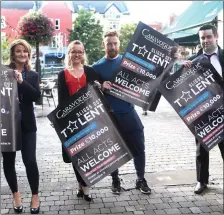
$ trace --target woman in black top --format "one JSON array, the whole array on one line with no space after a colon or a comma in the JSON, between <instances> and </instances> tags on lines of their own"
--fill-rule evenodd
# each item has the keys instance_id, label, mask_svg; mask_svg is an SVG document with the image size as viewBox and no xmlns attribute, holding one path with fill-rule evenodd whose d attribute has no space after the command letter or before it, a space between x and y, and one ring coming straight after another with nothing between
<instances>
[{"instance_id":1,"label":"woman in black top","mask_svg":"<svg viewBox=\"0 0 224 215\"><path fill-rule=\"evenodd\" d=\"M39 173L37 164L36 159L36 122L34 113L33 108L33 102L38 100L41 94L39 86L39 77L37 73L31 70L30 62L31 52L31 47L25 40L19 39L12 42L10 48L10 62L9 67L15 70L14 74L18 84L18 88L19 102L21 122L22 140L22 148L21 150L23 162L25 166L28 180L32 192L31 207L31 214L35 214L39 213L39 199L38 195L39 179ZM15 212L20 213L23 211L23 207L21 203L21 199L20 194L18 190L17 179L15 168L15 164L16 152L2 152L3 158L3 167L5 176L11 190L13 194L14 202L14 208Z\"/></svg>"},{"instance_id":2,"label":"woman in black top","mask_svg":"<svg viewBox=\"0 0 224 215\"><path fill-rule=\"evenodd\" d=\"M65 59L66 68L58 74L58 105L61 106L67 102L70 96L71 96L81 88L85 86L88 83L92 83L92 84L98 80L98 76L95 71L92 67L86 66L87 60L83 44L80 41L76 40L69 44L68 49L68 53ZM79 187L77 191L77 197L83 197L87 201L93 200L89 194L89 189L84 181L76 169L73 164L73 168L77 178L78 184L79 182ZM65 163L72 163L69 157L62 146L62 151L63 159Z\"/></svg>"}]
</instances>

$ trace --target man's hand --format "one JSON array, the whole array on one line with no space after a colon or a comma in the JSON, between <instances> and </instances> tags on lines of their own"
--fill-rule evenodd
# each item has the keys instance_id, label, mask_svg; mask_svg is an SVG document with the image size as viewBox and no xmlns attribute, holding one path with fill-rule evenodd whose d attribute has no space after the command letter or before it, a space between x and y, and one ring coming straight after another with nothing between
<instances>
[{"instance_id":1,"label":"man's hand","mask_svg":"<svg viewBox=\"0 0 224 215\"><path fill-rule=\"evenodd\" d=\"M112 84L110 81L107 81L103 82L102 88L104 89L102 90L106 89L107 90L111 90Z\"/></svg>"},{"instance_id":2,"label":"man's hand","mask_svg":"<svg viewBox=\"0 0 224 215\"><path fill-rule=\"evenodd\" d=\"M187 68L191 68L192 65L192 61L188 60L187 60L183 62L182 65Z\"/></svg>"},{"instance_id":3,"label":"man's hand","mask_svg":"<svg viewBox=\"0 0 224 215\"><path fill-rule=\"evenodd\" d=\"M14 76L18 83L21 84L23 82L22 73L18 72L18 70L14 70Z\"/></svg>"}]
</instances>

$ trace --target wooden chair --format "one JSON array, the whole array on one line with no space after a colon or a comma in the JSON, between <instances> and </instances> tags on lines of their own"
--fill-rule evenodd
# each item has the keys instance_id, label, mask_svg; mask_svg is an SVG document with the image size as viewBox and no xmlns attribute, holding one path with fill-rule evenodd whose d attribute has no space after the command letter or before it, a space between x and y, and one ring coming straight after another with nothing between
<instances>
[{"instance_id":1,"label":"wooden chair","mask_svg":"<svg viewBox=\"0 0 224 215\"><path fill-rule=\"evenodd\" d=\"M42 91L42 98L45 98L43 97L47 98L47 100L50 108L50 104L49 100L50 98L53 99L54 105L56 109L56 106L53 93L53 89L56 83L54 82L47 82L45 86L41 89ZM42 103L42 111L43 109L43 101Z\"/></svg>"}]
</instances>

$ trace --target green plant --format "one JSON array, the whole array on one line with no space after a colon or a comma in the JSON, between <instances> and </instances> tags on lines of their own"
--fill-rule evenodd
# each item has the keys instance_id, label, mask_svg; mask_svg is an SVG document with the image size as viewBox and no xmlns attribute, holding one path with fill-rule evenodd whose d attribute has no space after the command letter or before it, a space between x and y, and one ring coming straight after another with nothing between
<instances>
[{"instance_id":1,"label":"green plant","mask_svg":"<svg viewBox=\"0 0 224 215\"><path fill-rule=\"evenodd\" d=\"M123 54L124 54L129 43L134 33L137 26L137 24L133 23L129 24L125 24L121 26L120 35L121 46L120 47L120 53Z\"/></svg>"},{"instance_id":2,"label":"green plant","mask_svg":"<svg viewBox=\"0 0 224 215\"><path fill-rule=\"evenodd\" d=\"M9 50L9 43L7 37L6 39L1 41L1 48L2 62L3 64L7 64L9 60L10 51Z\"/></svg>"},{"instance_id":3,"label":"green plant","mask_svg":"<svg viewBox=\"0 0 224 215\"><path fill-rule=\"evenodd\" d=\"M78 16L74 22L74 28L71 30L68 29L69 33L69 40L70 42L74 40L79 40L84 44L86 53L88 57L88 60L90 65L97 61L101 58L103 57L104 53L102 45L103 33L103 27L100 23L100 21L95 18L93 12L89 12L82 9L78 11Z\"/></svg>"}]
</instances>

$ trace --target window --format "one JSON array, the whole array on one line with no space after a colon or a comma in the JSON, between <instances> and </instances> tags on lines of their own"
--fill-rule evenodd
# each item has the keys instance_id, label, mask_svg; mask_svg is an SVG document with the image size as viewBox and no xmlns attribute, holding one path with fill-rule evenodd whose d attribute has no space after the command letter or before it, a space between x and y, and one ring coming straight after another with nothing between
<instances>
[{"instance_id":1,"label":"window","mask_svg":"<svg viewBox=\"0 0 224 215\"><path fill-rule=\"evenodd\" d=\"M51 48L57 48L57 36L54 36L52 41L51 44Z\"/></svg>"},{"instance_id":2,"label":"window","mask_svg":"<svg viewBox=\"0 0 224 215\"><path fill-rule=\"evenodd\" d=\"M60 30L60 19L55 19L55 28L56 30Z\"/></svg>"},{"instance_id":3,"label":"window","mask_svg":"<svg viewBox=\"0 0 224 215\"><path fill-rule=\"evenodd\" d=\"M110 10L108 13L108 18L116 18L116 12L114 10Z\"/></svg>"},{"instance_id":4,"label":"window","mask_svg":"<svg viewBox=\"0 0 224 215\"><path fill-rule=\"evenodd\" d=\"M5 32L1 32L1 41L6 41L6 33Z\"/></svg>"},{"instance_id":5,"label":"window","mask_svg":"<svg viewBox=\"0 0 224 215\"><path fill-rule=\"evenodd\" d=\"M1 16L1 27L2 29L6 27L6 21L5 23L6 19L5 21L5 16Z\"/></svg>"},{"instance_id":6,"label":"window","mask_svg":"<svg viewBox=\"0 0 224 215\"><path fill-rule=\"evenodd\" d=\"M105 14L105 18L112 19L120 19L121 15L120 17L120 13L115 6L112 6L112 7L108 9L108 10Z\"/></svg>"},{"instance_id":7,"label":"window","mask_svg":"<svg viewBox=\"0 0 224 215\"><path fill-rule=\"evenodd\" d=\"M52 18L48 18L52 21L53 25L55 25L55 29L58 30L60 30L60 19L55 19L55 20Z\"/></svg>"},{"instance_id":8,"label":"window","mask_svg":"<svg viewBox=\"0 0 224 215\"><path fill-rule=\"evenodd\" d=\"M119 30L120 26L119 22L114 21L110 21L109 24L109 29L112 29Z\"/></svg>"},{"instance_id":9,"label":"window","mask_svg":"<svg viewBox=\"0 0 224 215\"><path fill-rule=\"evenodd\" d=\"M53 38L51 45L52 48L58 48L63 46L62 41L61 35L59 33L57 36L56 34Z\"/></svg>"}]
</instances>

